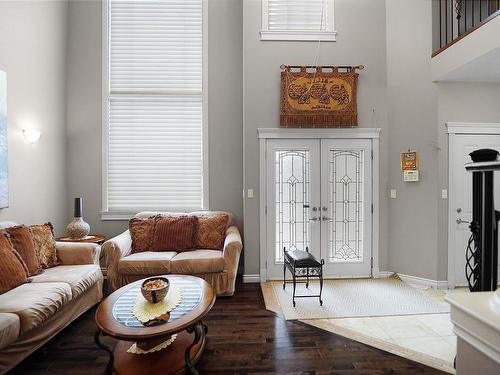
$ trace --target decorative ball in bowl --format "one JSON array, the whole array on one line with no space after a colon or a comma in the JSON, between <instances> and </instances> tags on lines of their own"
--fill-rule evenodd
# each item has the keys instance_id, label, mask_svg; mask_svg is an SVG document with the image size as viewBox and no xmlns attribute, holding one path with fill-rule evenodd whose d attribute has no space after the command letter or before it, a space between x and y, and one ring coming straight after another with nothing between
<instances>
[{"instance_id":1,"label":"decorative ball in bowl","mask_svg":"<svg viewBox=\"0 0 500 375\"><path fill-rule=\"evenodd\" d=\"M143 282L141 286L141 290L142 294L147 301L151 303L158 303L164 300L168 292L170 286L169 279L162 277L152 277L147 279Z\"/></svg>"}]
</instances>

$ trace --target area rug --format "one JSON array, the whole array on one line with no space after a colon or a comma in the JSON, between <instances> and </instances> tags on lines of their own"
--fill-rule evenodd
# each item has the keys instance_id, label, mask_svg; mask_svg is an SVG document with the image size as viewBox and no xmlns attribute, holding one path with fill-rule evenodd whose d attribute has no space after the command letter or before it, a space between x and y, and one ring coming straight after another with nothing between
<instances>
[{"instance_id":1,"label":"area rug","mask_svg":"<svg viewBox=\"0 0 500 375\"><path fill-rule=\"evenodd\" d=\"M449 305L444 302L440 302L428 297L418 290L408 285L396 277L381 279L351 279L325 280L322 294L323 306L319 305L318 298L296 298L296 307L293 307L292 301L293 285L288 282L284 291L282 287L282 282L274 281L262 284L263 293L267 307L278 304L283 315L286 320L322 319L335 318L426 314L444 313L450 311ZM303 283L297 284L296 295L306 295L317 294L319 290L319 283L315 281L310 283L308 290ZM269 292L271 287L273 292Z\"/></svg>"}]
</instances>

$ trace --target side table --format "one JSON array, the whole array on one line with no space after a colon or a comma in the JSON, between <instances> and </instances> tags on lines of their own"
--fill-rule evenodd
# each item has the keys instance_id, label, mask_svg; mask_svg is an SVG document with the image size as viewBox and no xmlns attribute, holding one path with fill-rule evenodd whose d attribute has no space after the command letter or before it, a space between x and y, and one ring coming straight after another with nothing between
<instances>
[{"instance_id":1,"label":"side table","mask_svg":"<svg viewBox=\"0 0 500 375\"><path fill-rule=\"evenodd\" d=\"M58 237L56 237L56 241L61 242L68 242L87 243L94 243L100 245L101 245L105 242L107 238L105 236L97 234L91 234L82 239L73 239L69 237L64 236Z\"/></svg>"}]
</instances>

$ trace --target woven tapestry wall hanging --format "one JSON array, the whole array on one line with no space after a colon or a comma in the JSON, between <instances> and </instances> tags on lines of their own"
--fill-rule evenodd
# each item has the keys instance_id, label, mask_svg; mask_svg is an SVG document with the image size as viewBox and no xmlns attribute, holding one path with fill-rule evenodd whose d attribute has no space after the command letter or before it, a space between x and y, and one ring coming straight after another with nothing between
<instances>
[{"instance_id":1,"label":"woven tapestry wall hanging","mask_svg":"<svg viewBox=\"0 0 500 375\"><path fill-rule=\"evenodd\" d=\"M359 74L355 71L365 68L361 66L295 66L281 65L281 98L280 127L312 128L347 127L357 126L357 80Z\"/></svg>"}]
</instances>

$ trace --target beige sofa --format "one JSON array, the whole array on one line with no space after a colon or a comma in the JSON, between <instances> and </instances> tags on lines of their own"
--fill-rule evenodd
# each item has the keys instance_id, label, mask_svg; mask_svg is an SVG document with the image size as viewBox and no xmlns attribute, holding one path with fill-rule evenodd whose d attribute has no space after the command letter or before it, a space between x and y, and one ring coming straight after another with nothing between
<instances>
[{"instance_id":1,"label":"beige sofa","mask_svg":"<svg viewBox=\"0 0 500 375\"><path fill-rule=\"evenodd\" d=\"M110 291L114 291L122 286L145 277L166 274L185 274L194 275L202 278L212 285L217 295L233 295L235 288L235 283L239 260L242 249L241 237L238 229L234 224L233 214L228 213L229 219L223 250L196 249L179 253L172 251L131 253L131 237L128 230L103 244L102 249L107 267L107 273ZM185 215L185 213L158 212L145 211L137 214L136 217L144 218L156 215L171 215L176 216ZM189 213L191 215L212 215L221 211L201 211Z\"/></svg>"},{"instance_id":2,"label":"beige sofa","mask_svg":"<svg viewBox=\"0 0 500 375\"><path fill-rule=\"evenodd\" d=\"M97 303L101 301L103 278L99 265L100 246L93 244L56 242L57 254L61 264L53 268L45 269L43 273L33 277L31 282L17 287L0 295L0 374L4 374L45 343L79 316ZM16 225L12 222L0 222L0 229Z\"/></svg>"}]
</instances>

